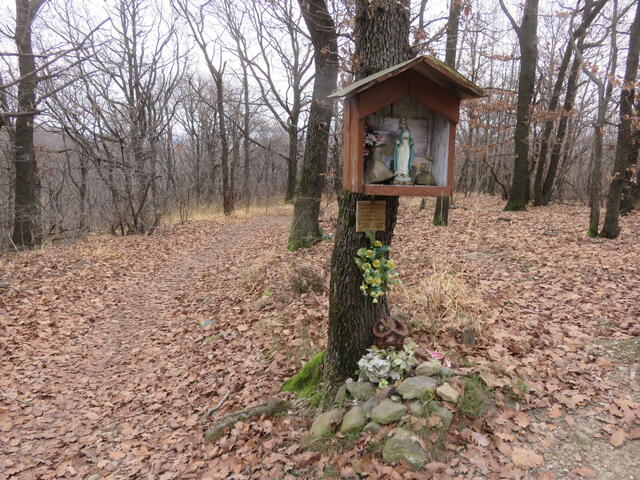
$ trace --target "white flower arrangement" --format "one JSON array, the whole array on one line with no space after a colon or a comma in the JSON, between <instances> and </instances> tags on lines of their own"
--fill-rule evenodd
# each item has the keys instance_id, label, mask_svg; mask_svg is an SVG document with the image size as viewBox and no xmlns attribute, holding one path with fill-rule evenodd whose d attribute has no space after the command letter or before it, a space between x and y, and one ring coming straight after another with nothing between
<instances>
[{"instance_id":1,"label":"white flower arrangement","mask_svg":"<svg viewBox=\"0 0 640 480\"><path fill-rule=\"evenodd\" d=\"M414 353L415 344L412 342L406 342L401 351L396 351L393 347L386 349L380 349L375 346L369 349L365 355L358 361L359 373L360 380L372 382L382 388L401 379L403 375L413 368L418 363Z\"/></svg>"}]
</instances>

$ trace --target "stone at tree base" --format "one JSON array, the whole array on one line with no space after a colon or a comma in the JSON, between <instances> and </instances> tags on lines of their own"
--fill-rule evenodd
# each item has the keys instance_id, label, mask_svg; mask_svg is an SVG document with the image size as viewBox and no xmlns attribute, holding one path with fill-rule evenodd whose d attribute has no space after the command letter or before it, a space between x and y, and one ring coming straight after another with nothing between
<instances>
[{"instance_id":1,"label":"stone at tree base","mask_svg":"<svg viewBox=\"0 0 640 480\"><path fill-rule=\"evenodd\" d=\"M443 367L439 361L435 360L424 362L422 363L415 369L416 375L423 376L431 376L436 375L440 373Z\"/></svg>"},{"instance_id":2,"label":"stone at tree base","mask_svg":"<svg viewBox=\"0 0 640 480\"><path fill-rule=\"evenodd\" d=\"M420 402L415 401L417 402L411 402L408 407L410 413L415 416L423 416L424 414L424 405Z\"/></svg>"},{"instance_id":3,"label":"stone at tree base","mask_svg":"<svg viewBox=\"0 0 640 480\"><path fill-rule=\"evenodd\" d=\"M379 397L375 396L369 399L363 404L363 408L366 413L370 413L374 408L380 404L381 400Z\"/></svg>"},{"instance_id":4,"label":"stone at tree base","mask_svg":"<svg viewBox=\"0 0 640 480\"><path fill-rule=\"evenodd\" d=\"M345 434L352 433L359 433L365 425L366 421L366 414L362 407L358 406L354 406L344 416L340 430L340 432Z\"/></svg>"},{"instance_id":5,"label":"stone at tree base","mask_svg":"<svg viewBox=\"0 0 640 480\"><path fill-rule=\"evenodd\" d=\"M370 422L364 427L363 432L370 432L374 435L377 435L380 431L382 427L383 426L373 421L371 422Z\"/></svg>"},{"instance_id":6,"label":"stone at tree base","mask_svg":"<svg viewBox=\"0 0 640 480\"><path fill-rule=\"evenodd\" d=\"M406 413L407 407L399 403L394 402L389 399L385 399L371 411L370 415L371 419L380 424L386 425L398 420Z\"/></svg>"},{"instance_id":7,"label":"stone at tree base","mask_svg":"<svg viewBox=\"0 0 640 480\"><path fill-rule=\"evenodd\" d=\"M416 436L410 432L401 428L397 428L392 435L387 441L384 446L382 455L384 460L391 463L396 463L402 460L408 462L413 468L417 469L421 468L427 463L428 459L426 453L421 446Z\"/></svg>"},{"instance_id":8,"label":"stone at tree base","mask_svg":"<svg viewBox=\"0 0 640 480\"><path fill-rule=\"evenodd\" d=\"M372 383L366 382L349 382L345 384L347 390L352 397L353 398L359 401L365 401L369 399L375 395L375 389Z\"/></svg>"},{"instance_id":9,"label":"stone at tree base","mask_svg":"<svg viewBox=\"0 0 640 480\"><path fill-rule=\"evenodd\" d=\"M347 393L347 389L345 384L342 384L336 393L334 400L334 405L342 405L346 398Z\"/></svg>"},{"instance_id":10,"label":"stone at tree base","mask_svg":"<svg viewBox=\"0 0 640 480\"><path fill-rule=\"evenodd\" d=\"M452 422L453 417L453 413L445 407L441 405L436 405L434 408L435 412L442 420L444 429L447 430L450 426Z\"/></svg>"},{"instance_id":11,"label":"stone at tree base","mask_svg":"<svg viewBox=\"0 0 640 480\"><path fill-rule=\"evenodd\" d=\"M337 423L343 410L336 408L319 415L314 421L310 430L310 436L314 438L320 438L331 434L332 432L333 425Z\"/></svg>"},{"instance_id":12,"label":"stone at tree base","mask_svg":"<svg viewBox=\"0 0 640 480\"><path fill-rule=\"evenodd\" d=\"M405 379L397 388L398 391L404 400L421 399L425 397L430 392L434 392L437 386L437 381L431 377L425 376L418 376Z\"/></svg>"},{"instance_id":13,"label":"stone at tree base","mask_svg":"<svg viewBox=\"0 0 640 480\"><path fill-rule=\"evenodd\" d=\"M444 384L437 388L436 393L442 400L451 402L456 404L459 394L452 386L445 382Z\"/></svg>"}]
</instances>

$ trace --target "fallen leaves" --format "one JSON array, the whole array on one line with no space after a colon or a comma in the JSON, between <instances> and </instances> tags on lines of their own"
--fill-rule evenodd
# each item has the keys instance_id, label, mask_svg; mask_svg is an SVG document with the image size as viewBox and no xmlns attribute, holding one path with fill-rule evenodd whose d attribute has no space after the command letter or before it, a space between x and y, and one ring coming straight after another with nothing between
<instances>
[{"instance_id":1,"label":"fallen leaves","mask_svg":"<svg viewBox=\"0 0 640 480\"><path fill-rule=\"evenodd\" d=\"M549 418L553 419L557 419L561 417L563 414L563 412L559 404L556 403L556 404L551 405L553 406L549 408L548 413Z\"/></svg>"},{"instance_id":2,"label":"fallen leaves","mask_svg":"<svg viewBox=\"0 0 640 480\"><path fill-rule=\"evenodd\" d=\"M597 472L593 469L589 467L584 466L576 468L572 471L583 478L596 478L597 476Z\"/></svg>"},{"instance_id":3,"label":"fallen leaves","mask_svg":"<svg viewBox=\"0 0 640 480\"><path fill-rule=\"evenodd\" d=\"M511 460L516 467L522 468L526 470L530 468L539 467L544 466L544 457L532 450L526 448L522 448L518 447L513 449L511 453Z\"/></svg>"},{"instance_id":4,"label":"fallen leaves","mask_svg":"<svg viewBox=\"0 0 640 480\"><path fill-rule=\"evenodd\" d=\"M535 452L535 451L524 448L514 448L511 455L511 459L515 466L525 469L540 467L544 465L544 460L543 456Z\"/></svg>"},{"instance_id":5,"label":"fallen leaves","mask_svg":"<svg viewBox=\"0 0 640 480\"><path fill-rule=\"evenodd\" d=\"M616 429L612 434L609 441L610 444L615 447L619 447L623 445L626 439L626 435L624 431L620 429Z\"/></svg>"},{"instance_id":6,"label":"fallen leaves","mask_svg":"<svg viewBox=\"0 0 640 480\"><path fill-rule=\"evenodd\" d=\"M50 478L58 470L68 477L87 478L89 468L133 478L238 479L286 478L322 478L326 470L369 478L522 478L522 470L545 466L547 472L527 472L533 479L554 480L549 454L567 443L553 434L580 427L579 411L601 405L602 429L589 437L591 442L623 443L612 452L624 453L640 436L637 395L602 375L616 373L620 361L608 358L600 339L628 339L629 321L640 317L640 273L636 267L640 232L638 215L627 216L620 241L595 243L583 237L588 210L556 205L517 214L504 213L499 199L457 199L461 206L446 229L433 227L410 201L402 199L394 243L403 282L417 285L437 262L451 271L462 272L493 313L481 319L476 345L464 345L453 321L425 317L419 306L403 304L402 296L389 292L393 308L428 320L438 330L420 329L412 336L427 350L447 353L448 358L466 357L474 366L467 373L477 373L496 394L496 415L473 423L463 437L445 438L447 461L429 463L424 472L411 473L385 464L362 443L349 453L313 452L301 447L309 419L294 416L241 423L215 445L200 442L208 421L198 418L207 409L221 404L215 416L243 408L276 393L282 381L297 370L303 360L326 345L327 294L290 295L288 273L291 262L311 263L328 278L332 242L323 242L308 250L292 253L285 250L290 217L280 216L159 227L153 237L95 237L85 242L9 257L0 271L0 283L10 286L0 294L0 390L15 400L0 397L0 428L12 461L3 465L11 479ZM596 471L572 457L573 474L588 478ZM76 460L62 464L68 450L81 449L85 463ZM331 206L321 226L329 233L336 222ZM498 215L509 215L511 222L495 221ZM42 462L28 472L32 457ZM539 234L553 225L552 236Z\"/></svg>"}]
</instances>

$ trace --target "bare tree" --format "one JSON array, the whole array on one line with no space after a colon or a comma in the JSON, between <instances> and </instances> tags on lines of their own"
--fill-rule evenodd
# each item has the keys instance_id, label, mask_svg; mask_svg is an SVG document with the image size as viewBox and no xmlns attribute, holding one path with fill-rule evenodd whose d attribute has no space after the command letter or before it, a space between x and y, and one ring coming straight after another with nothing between
<instances>
[{"instance_id":1,"label":"bare tree","mask_svg":"<svg viewBox=\"0 0 640 480\"><path fill-rule=\"evenodd\" d=\"M584 41L588 28L605 5L608 0L602 0L595 2L587 0L583 10L582 20L577 28L570 34L557 75L552 94L549 100L548 110L551 114L544 124L544 128L539 141L538 159L534 185L534 205L545 205L549 203L560 156L560 151L566 131L568 119L571 111L577 90L578 75L580 70L581 64L578 59L584 46ZM566 93L560 121L557 131L546 178L545 177L546 160L550 138L555 122L554 114L558 107L560 97L566 74L574 48L577 52L566 85Z\"/></svg>"},{"instance_id":2,"label":"bare tree","mask_svg":"<svg viewBox=\"0 0 640 480\"><path fill-rule=\"evenodd\" d=\"M192 36L201 52L216 89L218 121L218 131L221 145L220 151L223 191L223 210L225 215L230 215L234 210L234 193L231 186L230 164L229 159L230 147L224 98L225 91L224 76L225 64L221 57L216 60L217 51L206 34L205 11L207 3L201 4L195 13L187 0L176 0L173 5L175 10L186 22Z\"/></svg>"},{"instance_id":3,"label":"bare tree","mask_svg":"<svg viewBox=\"0 0 640 480\"><path fill-rule=\"evenodd\" d=\"M279 2L261 0L250 4L248 19L255 36L257 52L253 57L245 52L245 58L260 91L260 98L272 114L275 120L289 136L288 151L286 155L288 167L287 185L284 202L293 202L296 187L299 143L303 110L308 103L305 93L313 77L310 70L313 60L313 50L305 32L300 29L301 17L295 0L286 0ZM282 74L286 79L284 86L279 85L279 79Z\"/></svg>"},{"instance_id":4,"label":"bare tree","mask_svg":"<svg viewBox=\"0 0 640 480\"><path fill-rule=\"evenodd\" d=\"M15 176L14 223L12 241L18 247L30 248L39 244L42 239L40 216L40 184L34 150L34 118L36 114L36 89L38 81L38 72L32 45L32 28L33 22L46 0L16 0L15 44L17 48L19 69L17 110L14 131L14 162Z\"/></svg>"},{"instance_id":5,"label":"bare tree","mask_svg":"<svg viewBox=\"0 0 640 480\"><path fill-rule=\"evenodd\" d=\"M597 87L597 95L598 101L596 118L593 124L593 133L594 143L591 160L589 199L590 212L588 236L597 237L599 229L602 189L602 165L604 133L607 121L607 113L611 100L614 88L613 78L617 67L618 47L617 38L618 18L618 0L613 0L613 11L610 29L609 58L603 79L599 78L596 73L591 71L591 67L580 58L583 71Z\"/></svg>"},{"instance_id":6,"label":"bare tree","mask_svg":"<svg viewBox=\"0 0 640 480\"><path fill-rule=\"evenodd\" d=\"M77 46L78 55L86 55L86 61L77 64L77 72L72 72L79 80L75 89L59 92L52 86L50 111L59 129L74 142L82 157L86 156L92 159L98 173L109 189L115 222L111 227L123 233L142 233L154 228L159 221L158 174L157 156L161 153L160 142L173 120L175 109L173 97L183 72L185 62L176 38L175 22L149 24L146 20L153 16L150 3L138 0L119 0L108 10L110 31L102 32L85 46ZM67 11L68 42L75 44L83 25L75 11Z\"/></svg>"},{"instance_id":7,"label":"bare tree","mask_svg":"<svg viewBox=\"0 0 640 480\"><path fill-rule=\"evenodd\" d=\"M324 187L324 177L327 167L327 161L330 125L333 113L333 101L327 97L336 88L338 68L338 52L337 35L335 25L324 0L300 0L300 4L307 27L310 33L314 49L315 79L307 132L301 179L296 193L293 219L289 235L288 248L292 250L307 247L322 240L319 222L321 195Z\"/></svg>"},{"instance_id":8,"label":"bare tree","mask_svg":"<svg viewBox=\"0 0 640 480\"><path fill-rule=\"evenodd\" d=\"M535 72L537 60L537 35L538 13L538 0L526 0L524 7L524 12L519 26L511 15L503 0L500 0L500 5L517 35L520 48L520 69L518 79L517 116L515 134L515 156L511 190L505 210L521 210L525 208L529 199L528 170L530 107L532 102L535 79Z\"/></svg>"},{"instance_id":9,"label":"bare tree","mask_svg":"<svg viewBox=\"0 0 640 480\"><path fill-rule=\"evenodd\" d=\"M617 238L620 232L619 218L621 197L624 184L629 181L631 175L630 168L637 159L632 157L633 148L632 129L632 119L635 94L635 82L637 77L640 53L640 2L637 2L635 16L630 30L629 43L624 79L620 100L618 132L615 159L606 207L606 212L603 227L600 233L600 237L611 238Z\"/></svg>"}]
</instances>

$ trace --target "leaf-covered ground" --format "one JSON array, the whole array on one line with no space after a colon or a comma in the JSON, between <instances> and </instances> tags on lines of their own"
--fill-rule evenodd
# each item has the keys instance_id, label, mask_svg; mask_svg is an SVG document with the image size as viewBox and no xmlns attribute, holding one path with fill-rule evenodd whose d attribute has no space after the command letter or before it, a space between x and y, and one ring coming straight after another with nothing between
<instances>
[{"instance_id":1,"label":"leaf-covered ground","mask_svg":"<svg viewBox=\"0 0 640 480\"><path fill-rule=\"evenodd\" d=\"M219 219L162 227L153 236L118 238L102 236L65 246L52 246L36 252L0 257L0 478L23 479L77 478L90 479L152 479L403 478L640 479L640 340L640 214L624 218L622 237L615 241L586 239L587 210L581 207L556 206L506 214L497 198L458 199L448 229L431 226L432 205L420 212L416 201L402 200L393 250L404 285L391 294L393 310L410 314L415 328L412 338L422 346L446 352L458 368L480 375L494 390L492 404L483 419L457 417L449 436L423 472L408 473L403 466L389 466L379 459L369 439L310 448L303 441L311 419L304 409L287 416L240 423L216 444L203 443L203 431L217 416L265 401L309 357L324 347L328 301L327 292L296 294L289 285L294 266L304 265L328 281L331 240L304 252L290 253L285 250L290 211L279 209L247 218ZM330 205L322 226L330 233L335 222L335 207ZM476 332L473 346L462 342L470 333ZM216 406L212 417L204 420L200 414Z\"/></svg>"}]
</instances>

